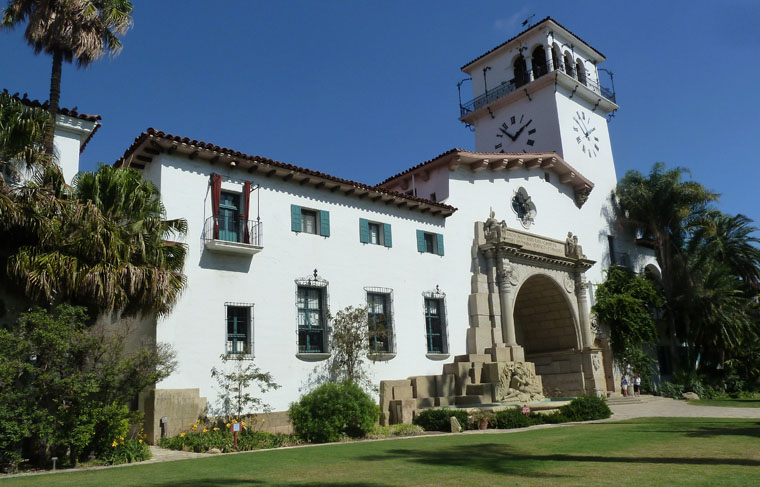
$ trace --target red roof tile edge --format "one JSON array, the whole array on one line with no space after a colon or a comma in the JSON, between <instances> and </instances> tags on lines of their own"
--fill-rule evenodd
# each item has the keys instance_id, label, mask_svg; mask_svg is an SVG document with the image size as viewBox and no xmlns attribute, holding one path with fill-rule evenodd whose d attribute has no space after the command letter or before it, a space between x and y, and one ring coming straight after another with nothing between
<instances>
[{"instance_id":1,"label":"red roof tile edge","mask_svg":"<svg viewBox=\"0 0 760 487\"><path fill-rule=\"evenodd\" d=\"M476 58L463 65L460 69L463 71L469 66L486 56L506 45L522 35L546 22L551 21L578 39L591 49L605 59L607 57L585 41L579 36L568 29L551 17L548 16L543 19L532 26L531 26L509 39L484 53Z\"/></svg>"},{"instance_id":2,"label":"red roof tile edge","mask_svg":"<svg viewBox=\"0 0 760 487\"><path fill-rule=\"evenodd\" d=\"M338 177L260 156L250 155L203 141L170 134L152 128L148 129L137 137L121 158L112 164L116 167L121 167L126 159L142 145L150 136L182 143L208 150L224 153L243 159L301 173L306 175L318 177L335 182L354 186L358 188L379 192L392 196L441 208L453 213L458 209L442 203L397 192Z\"/></svg>"},{"instance_id":3,"label":"red roof tile edge","mask_svg":"<svg viewBox=\"0 0 760 487\"><path fill-rule=\"evenodd\" d=\"M65 116L68 116L91 122L95 122L95 127L80 147L80 155L84 150L89 142L98 130L102 124L99 121L103 119L100 115L79 113L76 108L71 109L59 107L58 113ZM26 106L33 108L39 108L43 110L47 110L49 105L49 101L41 102L35 99L31 100L25 92L21 97L18 92L11 95L11 96ZM7 93L9 91L3 90Z\"/></svg>"}]
</instances>

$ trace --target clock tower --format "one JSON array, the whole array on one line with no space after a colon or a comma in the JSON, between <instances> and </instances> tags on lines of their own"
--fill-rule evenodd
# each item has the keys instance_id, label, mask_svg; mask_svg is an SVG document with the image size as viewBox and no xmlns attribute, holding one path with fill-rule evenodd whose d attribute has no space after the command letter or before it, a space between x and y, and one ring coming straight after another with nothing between
<instances>
[{"instance_id":1,"label":"clock tower","mask_svg":"<svg viewBox=\"0 0 760 487\"><path fill-rule=\"evenodd\" d=\"M609 193L616 183L616 178L606 115L617 109L614 92L601 85L598 64L605 60L605 56L551 18L547 18L463 66L462 70L471 77L474 99L460 106L460 120L475 127L475 151L490 153L555 152L582 174L594 182L596 197Z\"/></svg>"}]
</instances>

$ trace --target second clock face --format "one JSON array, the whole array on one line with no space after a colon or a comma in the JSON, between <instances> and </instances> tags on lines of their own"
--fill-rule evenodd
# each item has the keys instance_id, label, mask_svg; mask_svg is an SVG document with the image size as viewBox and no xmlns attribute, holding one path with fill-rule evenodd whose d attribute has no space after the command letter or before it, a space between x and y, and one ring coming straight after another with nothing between
<instances>
[{"instance_id":1,"label":"second clock face","mask_svg":"<svg viewBox=\"0 0 760 487\"><path fill-rule=\"evenodd\" d=\"M575 134L575 139L582 152L590 158L596 157L600 150L600 140L596 132L597 128L591 119L591 116L586 116L585 111L576 111L573 117L573 130Z\"/></svg>"},{"instance_id":2,"label":"second clock face","mask_svg":"<svg viewBox=\"0 0 760 487\"><path fill-rule=\"evenodd\" d=\"M536 135L537 131L532 118L526 114L521 113L507 116L499 126L496 135L496 141L494 147L494 152L526 152L532 149L536 141Z\"/></svg>"}]
</instances>

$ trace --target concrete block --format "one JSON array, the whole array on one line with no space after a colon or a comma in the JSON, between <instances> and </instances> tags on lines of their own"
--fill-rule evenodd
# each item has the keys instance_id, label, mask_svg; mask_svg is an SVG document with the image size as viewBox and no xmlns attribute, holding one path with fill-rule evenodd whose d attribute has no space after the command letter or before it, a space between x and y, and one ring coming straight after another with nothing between
<instances>
[{"instance_id":1,"label":"concrete block","mask_svg":"<svg viewBox=\"0 0 760 487\"><path fill-rule=\"evenodd\" d=\"M481 382L481 374L482 370L483 362L472 362L472 366L469 373L472 383L476 384Z\"/></svg>"},{"instance_id":2,"label":"concrete block","mask_svg":"<svg viewBox=\"0 0 760 487\"><path fill-rule=\"evenodd\" d=\"M163 437L175 436L184 431L188 424L193 423L206 411L206 397L201 397L199 388L190 389L153 389L140 394L138 401L139 408L144 414L144 429L148 443L155 444ZM160 420L165 417L169 420L162 426Z\"/></svg>"},{"instance_id":3,"label":"concrete block","mask_svg":"<svg viewBox=\"0 0 760 487\"><path fill-rule=\"evenodd\" d=\"M520 362L524 362L525 360L524 349L520 346L512 346L511 349L512 361Z\"/></svg>"},{"instance_id":4,"label":"concrete block","mask_svg":"<svg viewBox=\"0 0 760 487\"><path fill-rule=\"evenodd\" d=\"M468 298L468 309L469 315L475 315L480 314L489 315L489 295L486 293L479 293L477 294L470 294Z\"/></svg>"},{"instance_id":5,"label":"concrete block","mask_svg":"<svg viewBox=\"0 0 760 487\"><path fill-rule=\"evenodd\" d=\"M390 424L411 424L416 410L416 399L408 399L406 400L395 400L390 402Z\"/></svg>"},{"instance_id":6,"label":"concrete block","mask_svg":"<svg viewBox=\"0 0 760 487\"><path fill-rule=\"evenodd\" d=\"M400 400L411 399L414 397L413 393L413 389L411 385L406 386L393 386L393 400Z\"/></svg>"},{"instance_id":7,"label":"concrete block","mask_svg":"<svg viewBox=\"0 0 760 487\"><path fill-rule=\"evenodd\" d=\"M476 315L469 315L469 323L470 327L482 327L491 328L491 320L489 314L480 314Z\"/></svg>"},{"instance_id":8,"label":"concrete block","mask_svg":"<svg viewBox=\"0 0 760 487\"><path fill-rule=\"evenodd\" d=\"M487 275L478 273L471 276L471 293L488 293L488 288Z\"/></svg>"},{"instance_id":9,"label":"concrete block","mask_svg":"<svg viewBox=\"0 0 760 487\"><path fill-rule=\"evenodd\" d=\"M499 363L484 363L483 366L481 376L481 382L486 383L493 383L499 381Z\"/></svg>"},{"instance_id":10,"label":"concrete block","mask_svg":"<svg viewBox=\"0 0 760 487\"><path fill-rule=\"evenodd\" d=\"M441 407L455 405L455 396L448 396L444 397L439 397L435 398L435 406L437 407Z\"/></svg>"},{"instance_id":11,"label":"concrete block","mask_svg":"<svg viewBox=\"0 0 760 487\"><path fill-rule=\"evenodd\" d=\"M423 409L428 408L435 407L436 403L436 398L432 397L426 397L424 398L417 398L416 401L416 408L419 409Z\"/></svg>"},{"instance_id":12,"label":"concrete block","mask_svg":"<svg viewBox=\"0 0 760 487\"><path fill-rule=\"evenodd\" d=\"M413 397L418 398L434 397L438 395L436 388L436 376L430 375L428 376L416 376L411 378L412 387L413 389Z\"/></svg>"},{"instance_id":13,"label":"concrete block","mask_svg":"<svg viewBox=\"0 0 760 487\"><path fill-rule=\"evenodd\" d=\"M489 393L489 395L460 395L456 396L455 401L455 405L466 406L475 406L485 404L492 404L492 397Z\"/></svg>"},{"instance_id":14,"label":"concrete block","mask_svg":"<svg viewBox=\"0 0 760 487\"><path fill-rule=\"evenodd\" d=\"M455 356L455 362L487 362L491 361L490 354L481 353L479 354L473 354L459 355Z\"/></svg>"},{"instance_id":15,"label":"concrete block","mask_svg":"<svg viewBox=\"0 0 760 487\"><path fill-rule=\"evenodd\" d=\"M455 392L457 395L461 395L464 388L467 384L471 383L470 379L469 372L471 366L470 363L455 363L444 364L444 374L453 374L455 378Z\"/></svg>"},{"instance_id":16,"label":"concrete block","mask_svg":"<svg viewBox=\"0 0 760 487\"><path fill-rule=\"evenodd\" d=\"M493 384L489 383L481 383L479 384L473 384L467 385L466 390L466 395L492 395L493 389Z\"/></svg>"},{"instance_id":17,"label":"concrete block","mask_svg":"<svg viewBox=\"0 0 760 487\"><path fill-rule=\"evenodd\" d=\"M454 396L456 387L456 380L454 375L450 374L442 374L444 375L435 376L436 380L436 388L437 396L443 397L444 396Z\"/></svg>"},{"instance_id":18,"label":"concrete block","mask_svg":"<svg viewBox=\"0 0 760 487\"><path fill-rule=\"evenodd\" d=\"M507 362L512 361L512 357L510 348L505 347L493 347L486 349L486 353L491 354L491 362Z\"/></svg>"},{"instance_id":19,"label":"concrete block","mask_svg":"<svg viewBox=\"0 0 760 487\"><path fill-rule=\"evenodd\" d=\"M490 326L488 327L478 327L476 328L472 327L468 328L466 333L467 337L467 351L471 353L482 353L487 348L493 345Z\"/></svg>"}]
</instances>

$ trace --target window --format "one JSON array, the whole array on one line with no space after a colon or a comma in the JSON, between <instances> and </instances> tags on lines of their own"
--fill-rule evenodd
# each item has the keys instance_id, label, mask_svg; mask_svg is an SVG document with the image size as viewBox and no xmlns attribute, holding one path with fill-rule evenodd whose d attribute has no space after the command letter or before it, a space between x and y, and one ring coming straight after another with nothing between
<instances>
[{"instance_id":1,"label":"window","mask_svg":"<svg viewBox=\"0 0 760 487\"><path fill-rule=\"evenodd\" d=\"M378 245L382 245L386 247L392 247L392 242L391 225L377 222L372 222L366 219L359 218L360 242Z\"/></svg>"},{"instance_id":2,"label":"window","mask_svg":"<svg viewBox=\"0 0 760 487\"><path fill-rule=\"evenodd\" d=\"M435 192L434 192L430 194L430 200L436 202L437 200L437 196Z\"/></svg>"},{"instance_id":3,"label":"window","mask_svg":"<svg viewBox=\"0 0 760 487\"><path fill-rule=\"evenodd\" d=\"M326 353L325 314L325 288L298 286L297 291L298 325L298 347L299 353Z\"/></svg>"},{"instance_id":4,"label":"window","mask_svg":"<svg viewBox=\"0 0 760 487\"><path fill-rule=\"evenodd\" d=\"M220 196L219 209L219 239L230 242L241 242L240 221L240 195L235 193L226 192L222 191Z\"/></svg>"},{"instance_id":5,"label":"window","mask_svg":"<svg viewBox=\"0 0 760 487\"><path fill-rule=\"evenodd\" d=\"M417 248L418 252L436 254L442 256L444 255L444 250L443 235L434 233L417 230Z\"/></svg>"},{"instance_id":6,"label":"window","mask_svg":"<svg viewBox=\"0 0 760 487\"><path fill-rule=\"evenodd\" d=\"M225 303L226 313L226 344L225 353L229 355L253 355L252 327L253 304L229 303Z\"/></svg>"},{"instance_id":7,"label":"window","mask_svg":"<svg viewBox=\"0 0 760 487\"><path fill-rule=\"evenodd\" d=\"M447 353L445 345L445 322L443 300L442 298L426 297L424 303L427 348L427 352L433 354L442 354Z\"/></svg>"},{"instance_id":8,"label":"window","mask_svg":"<svg viewBox=\"0 0 760 487\"><path fill-rule=\"evenodd\" d=\"M369 345L370 353L376 354L385 353L392 353L394 350L393 344L392 321L391 309L392 305L392 290L383 288L364 288L367 292L367 310L369 334Z\"/></svg>"},{"instance_id":9,"label":"window","mask_svg":"<svg viewBox=\"0 0 760 487\"><path fill-rule=\"evenodd\" d=\"M326 237L330 237L330 228L329 211L317 210L301 207L297 205L291 205L291 231L298 233L306 233L320 235Z\"/></svg>"}]
</instances>

